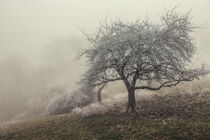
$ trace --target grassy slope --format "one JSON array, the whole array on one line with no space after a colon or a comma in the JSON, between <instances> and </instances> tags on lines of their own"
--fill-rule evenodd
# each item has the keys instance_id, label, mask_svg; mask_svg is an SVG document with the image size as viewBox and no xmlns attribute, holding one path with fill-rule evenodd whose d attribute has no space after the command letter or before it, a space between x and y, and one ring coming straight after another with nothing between
<instances>
[{"instance_id":1,"label":"grassy slope","mask_svg":"<svg viewBox=\"0 0 210 140\"><path fill-rule=\"evenodd\" d=\"M18 139L16 140L32 139L37 140L42 139L59 140L57 139L93 140L93 139L100 140L123 139L127 140L132 139L137 139L146 140L150 139L163 140L176 139L174 140L186 139L205 140L210 139L210 92L205 92L204 94L196 93L192 95L188 94L179 95L181 94L158 96L156 95L150 99L145 99L140 101L141 113L130 114L114 112L111 112L105 115L96 115L84 118L72 113L71 114L59 115L45 117L35 120L22 122L9 126L5 129L0 129L0 139Z\"/></svg>"},{"instance_id":2,"label":"grassy slope","mask_svg":"<svg viewBox=\"0 0 210 140\"><path fill-rule=\"evenodd\" d=\"M41 117L35 120L21 122L9 125L2 129L0 127L0 140L11 140L15 139L20 140L47 140L45 139L54 140L63 140L67 139L78 140L119 140L123 139L127 140L131 139L152 140L172 140L170 139L179 140L185 139L202 140L210 140L210 91L206 91L201 93L187 94L183 94L155 95L151 98L137 101L137 107L140 113L130 114L125 113L113 112L103 115L95 115L84 118L72 113L70 114Z\"/></svg>"},{"instance_id":3,"label":"grassy slope","mask_svg":"<svg viewBox=\"0 0 210 140\"><path fill-rule=\"evenodd\" d=\"M210 121L205 121L191 118L185 119L174 117L161 118L151 117L143 117L137 114L128 115L124 114L113 113L111 114L107 114L104 116L93 116L85 118L86 119L73 115L57 116L51 117L47 119L30 122L22 123L15 127L11 127L5 130L1 130L0 139L36 139L51 139L49 140L58 139L64 139L89 140L96 139L101 140L116 139L146 139L144 140L153 139L161 140L176 139L178 140L183 139L200 139L205 140L210 139Z\"/></svg>"}]
</instances>

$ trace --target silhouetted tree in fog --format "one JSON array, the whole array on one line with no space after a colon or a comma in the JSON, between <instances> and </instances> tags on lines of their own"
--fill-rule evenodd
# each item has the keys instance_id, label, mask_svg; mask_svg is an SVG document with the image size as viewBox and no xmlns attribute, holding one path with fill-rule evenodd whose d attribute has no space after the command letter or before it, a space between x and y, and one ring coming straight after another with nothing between
<instances>
[{"instance_id":1,"label":"silhouetted tree in fog","mask_svg":"<svg viewBox=\"0 0 210 140\"><path fill-rule=\"evenodd\" d=\"M165 11L161 18L161 23L156 23L149 20L138 20L135 22L124 22L120 20L112 21L108 23L101 24L97 34L93 36L87 35L88 40L91 44L90 48L84 50L83 55L85 55L88 61L89 68L83 76L79 84L90 86L88 87L95 87L104 85L110 82L114 82L120 80L122 80L128 92L128 101L127 110L135 111L135 90L143 89L152 90L158 90L162 88L175 86L183 81L191 81L201 75L207 74L209 72L203 68L191 68L189 65L193 56L196 51L196 47L193 43L193 39L191 37L191 33L197 28L191 25L190 11L180 15L174 9L169 11Z\"/></svg>"}]
</instances>

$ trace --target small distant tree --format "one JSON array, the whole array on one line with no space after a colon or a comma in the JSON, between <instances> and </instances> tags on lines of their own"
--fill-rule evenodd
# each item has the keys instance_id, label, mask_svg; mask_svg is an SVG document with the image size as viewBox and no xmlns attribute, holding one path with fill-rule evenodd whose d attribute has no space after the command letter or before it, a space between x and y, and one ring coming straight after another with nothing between
<instances>
[{"instance_id":1,"label":"small distant tree","mask_svg":"<svg viewBox=\"0 0 210 140\"><path fill-rule=\"evenodd\" d=\"M135 22L124 22L120 20L112 21L109 23L102 23L96 35L91 36L86 34L88 39L91 44L90 48L83 51L83 55L85 55L87 59L89 68L79 83L91 87L102 86L102 89L107 83L122 80L128 92L128 101L127 110L135 111L135 91L140 89L155 90L159 90L162 88L175 86L184 81L191 81L200 76L208 73L208 71L203 68L193 68L189 65L192 60L192 58L196 51L196 47L193 43L193 39L191 37L191 33L194 32L195 28L191 23L190 12L180 15L174 10L165 11L161 18L160 23L156 23L149 20L138 20Z\"/></svg>"}]
</instances>

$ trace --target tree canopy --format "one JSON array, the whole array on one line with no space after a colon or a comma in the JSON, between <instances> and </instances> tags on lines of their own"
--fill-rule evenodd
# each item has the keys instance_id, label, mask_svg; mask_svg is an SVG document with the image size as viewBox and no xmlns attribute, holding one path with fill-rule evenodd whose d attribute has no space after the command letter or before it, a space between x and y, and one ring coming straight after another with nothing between
<instances>
[{"instance_id":1,"label":"tree canopy","mask_svg":"<svg viewBox=\"0 0 210 140\"><path fill-rule=\"evenodd\" d=\"M83 51L83 55L85 55L88 61L89 68L83 76L80 82L82 84L90 87L94 87L107 84L107 83L122 80L127 88L129 93L133 92L138 89L158 90L164 87L171 87L176 85L183 81L191 81L200 76L208 73L208 71L203 68L194 68L190 67L193 55L196 53L196 47L193 42L193 39L190 34L195 31L196 27L192 25L191 21L190 12L183 14L179 14L174 10L165 11L160 18L161 19L159 23L153 22L149 19L141 20L137 20L134 22L124 22L119 19L114 21L102 23L99 28L97 34L93 35L94 36L86 35L91 45L89 48Z\"/></svg>"}]
</instances>

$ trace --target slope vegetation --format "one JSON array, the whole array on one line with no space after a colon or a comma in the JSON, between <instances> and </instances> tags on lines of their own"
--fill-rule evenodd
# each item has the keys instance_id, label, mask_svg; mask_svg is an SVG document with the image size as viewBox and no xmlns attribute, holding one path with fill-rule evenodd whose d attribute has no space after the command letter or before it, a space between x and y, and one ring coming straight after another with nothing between
<instances>
[{"instance_id":1,"label":"slope vegetation","mask_svg":"<svg viewBox=\"0 0 210 140\"><path fill-rule=\"evenodd\" d=\"M147 139L162 140L176 140L185 139L204 140L210 139L210 92L206 90L201 92L176 94L160 94L152 95L148 98L142 98L138 100L138 107L137 113L126 113L120 112L120 106L111 109L102 114L92 113L92 115L83 116L79 113L73 112L69 114L40 117L39 119L19 122L13 124L3 125L0 131L0 140L11 140L15 139L20 140L28 139L33 140L59 140L59 139L63 140L67 139L78 140L123 140L121 139L130 140L141 139L149 140Z\"/></svg>"}]
</instances>

